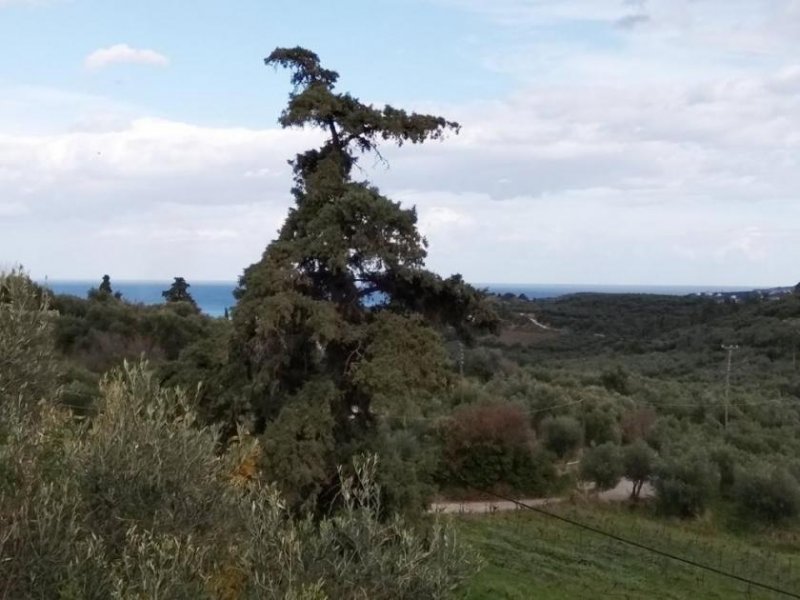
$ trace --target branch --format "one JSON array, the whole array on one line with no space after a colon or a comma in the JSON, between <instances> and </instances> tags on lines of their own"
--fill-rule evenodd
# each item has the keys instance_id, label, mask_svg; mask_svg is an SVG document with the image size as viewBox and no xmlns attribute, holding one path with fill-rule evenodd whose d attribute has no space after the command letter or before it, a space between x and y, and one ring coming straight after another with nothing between
<instances>
[{"instance_id":1,"label":"branch","mask_svg":"<svg viewBox=\"0 0 800 600\"><path fill-rule=\"evenodd\" d=\"M349 140L342 143L340 139L339 132L337 131L333 117L328 117L327 122L331 135L333 144L339 152L343 152L348 144L349 144Z\"/></svg>"}]
</instances>

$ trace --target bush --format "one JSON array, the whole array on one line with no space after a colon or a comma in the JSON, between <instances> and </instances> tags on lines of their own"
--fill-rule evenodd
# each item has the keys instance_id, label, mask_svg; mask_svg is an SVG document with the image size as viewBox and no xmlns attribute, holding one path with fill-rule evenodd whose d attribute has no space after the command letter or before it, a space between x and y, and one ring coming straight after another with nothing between
<instances>
[{"instance_id":1,"label":"bush","mask_svg":"<svg viewBox=\"0 0 800 600\"><path fill-rule=\"evenodd\" d=\"M622 442L630 443L640 439L647 439L653 429L657 419L657 415L654 409L650 407L634 408L622 414L621 423Z\"/></svg>"},{"instance_id":2,"label":"bush","mask_svg":"<svg viewBox=\"0 0 800 600\"><path fill-rule=\"evenodd\" d=\"M600 379L602 384L607 390L616 392L622 395L627 395L631 394L630 375L622 366L616 366L615 368L604 371L601 375Z\"/></svg>"},{"instance_id":3,"label":"bush","mask_svg":"<svg viewBox=\"0 0 800 600\"><path fill-rule=\"evenodd\" d=\"M584 414L584 440L587 445L597 445L609 442L616 444L620 444L621 436L617 421L616 415L608 409L595 408L589 411Z\"/></svg>"},{"instance_id":4,"label":"bush","mask_svg":"<svg viewBox=\"0 0 800 600\"><path fill-rule=\"evenodd\" d=\"M586 451L581 461L580 474L582 480L594 482L597 490L606 490L614 488L620 481L622 474L622 457L620 448L615 444L608 442L590 449Z\"/></svg>"},{"instance_id":5,"label":"bush","mask_svg":"<svg viewBox=\"0 0 800 600\"><path fill-rule=\"evenodd\" d=\"M444 483L458 487L471 486L480 489L490 489L498 485L509 487L518 492L538 493L546 491L556 477L550 456L534 449L534 436L526 413L518 406L507 403L473 405L459 408L440 431L443 444L443 472L440 477Z\"/></svg>"},{"instance_id":6,"label":"bush","mask_svg":"<svg viewBox=\"0 0 800 600\"><path fill-rule=\"evenodd\" d=\"M398 517L383 520L380 491L375 481L376 458L357 462L352 478L341 477L341 511L321 519L295 517L274 487L262 485L253 458L258 456L256 443L242 435L221 455L215 430L197 427L192 406L181 393L159 388L143 365L127 367L104 380L97 414L90 422L73 419L68 412L44 406L39 412L22 411L20 403L0 405L4 430L0 440L0 597L9 598L309 598L442 598L469 573L471 562L447 528L413 529Z\"/></svg>"},{"instance_id":7,"label":"bush","mask_svg":"<svg viewBox=\"0 0 800 600\"><path fill-rule=\"evenodd\" d=\"M215 529L226 517L219 501L226 489L222 473L226 465L217 457L217 432L213 429L196 427L193 406L179 390L161 388L144 365L125 365L102 382L97 415L80 443L80 456L75 473L88 509L92 514L91 530L107 542L109 550L115 551L126 531L118 524L128 523L160 535L188 534L198 539L215 533Z\"/></svg>"},{"instance_id":8,"label":"bush","mask_svg":"<svg viewBox=\"0 0 800 600\"><path fill-rule=\"evenodd\" d=\"M719 485L719 474L715 466L701 452L690 455L671 459L663 463L657 470L657 474L654 482L659 510L665 514L686 517L698 516L704 511L709 501L713 496Z\"/></svg>"},{"instance_id":9,"label":"bush","mask_svg":"<svg viewBox=\"0 0 800 600\"><path fill-rule=\"evenodd\" d=\"M464 350L464 362L463 366L464 372L467 375L476 377L483 381L488 381L501 371L506 362L500 350L481 347L480 348L468 349Z\"/></svg>"},{"instance_id":10,"label":"bush","mask_svg":"<svg viewBox=\"0 0 800 600\"><path fill-rule=\"evenodd\" d=\"M710 456L720 473L720 493L727 498L734 485L736 477L736 457L732 448L723 444L711 451Z\"/></svg>"},{"instance_id":11,"label":"bush","mask_svg":"<svg viewBox=\"0 0 800 600\"><path fill-rule=\"evenodd\" d=\"M796 479L783 469L774 469L770 472L763 469L758 469L737 474L737 479L734 487L733 496L742 516L768 522L775 523L796 517L800 511L800 487Z\"/></svg>"},{"instance_id":12,"label":"bush","mask_svg":"<svg viewBox=\"0 0 800 600\"><path fill-rule=\"evenodd\" d=\"M583 438L583 428L579 422L574 418L569 416L561 416L557 417L549 417L544 420L541 425L541 430L544 437L546 447L553 452L560 458L566 457L581 445Z\"/></svg>"},{"instance_id":13,"label":"bush","mask_svg":"<svg viewBox=\"0 0 800 600\"><path fill-rule=\"evenodd\" d=\"M52 314L49 309L48 296L23 273L18 270L7 273L0 272L0 405L9 402L21 402L31 405L45 398L52 400L56 397L59 366L56 358L52 332Z\"/></svg>"}]
</instances>

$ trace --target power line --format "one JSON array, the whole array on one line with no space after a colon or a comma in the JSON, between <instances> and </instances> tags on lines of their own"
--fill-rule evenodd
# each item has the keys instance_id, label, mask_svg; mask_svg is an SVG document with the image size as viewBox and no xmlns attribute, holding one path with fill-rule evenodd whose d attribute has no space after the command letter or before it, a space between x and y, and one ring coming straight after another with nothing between
<instances>
[{"instance_id":1,"label":"power line","mask_svg":"<svg viewBox=\"0 0 800 600\"><path fill-rule=\"evenodd\" d=\"M429 417L405 417L398 415L379 415L382 419L386 420L390 419L401 420L404 422L433 422L438 421L452 417L452 414L442 414L444 415ZM530 416L541 413L581 404L587 401L585 399L578 400L533 410L529 410L523 411L526 416Z\"/></svg>"},{"instance_id":2,"label":"power line","mask_svg":"<svg viewBox=\"0 0 800 600\"><path fill-rule=\"evenodd\" d=\"M637 408L649 407L654 409L673 408L711 408L719 405L715 403L691 402L659 402L646 402L639 404ZM800 406L800 403L794 401L790 398L775 398L765 400L732 402L728 403L728 407L741 407L745 408L770 404L779 405ZM452 417L452 414L445 414L437 416L404 417L400 415L385 415L377 415L384 420L400 420L404 422L435 422ZM523 411L526 416L532 416L543 413L586 403L589 399L584 398L577 400L536 409Z\"/></svg>"},{"instance_id":3,"label":"power line","mask_svg":"<svg viewBox=\"0 0 800 600\"><path fill-rule=\"evenodd\" d=\"M779 588L707 565L640 543L574 520L525 503L510 497L483 489L470 484L462 477L461 479L464 484L478 492L492 496L505 501L511 502L520 507L608 538L627 545L700 569L756 587L792 598L800 598L800 594Z\"/></svg>"}]
</instances>

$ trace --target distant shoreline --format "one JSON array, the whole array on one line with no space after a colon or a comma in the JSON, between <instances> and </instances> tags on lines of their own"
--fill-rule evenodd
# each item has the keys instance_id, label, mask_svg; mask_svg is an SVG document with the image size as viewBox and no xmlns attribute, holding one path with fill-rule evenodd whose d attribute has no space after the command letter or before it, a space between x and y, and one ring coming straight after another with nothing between
<instances>
[{"instance_id":1,"label":"distant shoreline","mask_svg":"<svg viewBox=\"0 0 800 600\"><path fill-rule=\"evenodd\" d=\"M758 289L768 289L749 286L630 285L620 284L509 284L475 283L476 287L501 295L505 294L524 295L530 299L547 299L581 293L634 294L648 294L678 296L721 293L726 294L749 292ZM198 281L194 282L190 281L190 291L203 312L212 316L221 316L236 303L232 293L238 284L234 281ZM112 280L112 288L116 291L121 292L124 299L132 302L148 304L158 304L164 301L160 292L169 288L170 281L150 281ZM48 280L39 282L59 294L63 294L85 297L89 289L97 286L100 281L76 280Z\"/></svg>"}]
</instances>

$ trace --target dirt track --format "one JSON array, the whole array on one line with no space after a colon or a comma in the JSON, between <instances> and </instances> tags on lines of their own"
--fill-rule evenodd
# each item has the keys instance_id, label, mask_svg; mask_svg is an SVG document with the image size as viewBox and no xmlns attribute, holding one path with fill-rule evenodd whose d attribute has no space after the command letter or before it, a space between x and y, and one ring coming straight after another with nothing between
<instances>
[{"instance_id":1,"label":"dirt track","mask_svg":"<svg viewBox=\"0 0 800 600\"><path fill-rule=\"evenodd\" d=\"M458 502L436 502L431 505L430 512L449 514L459 514L488 513L500 511L508 511L520 509L519 505L509 501L494 500L494 501ZM631 495L632 483L624 478L615 488L598 494L597 498L602 501L609 502L617 502L627 500ZM564 497L519 499L519 501L532 506L545 506L562 502L567 499ZM654 490L646 483L641 490L641 497L646 498L652 496Z\"/></svg>"}]
</instances>

